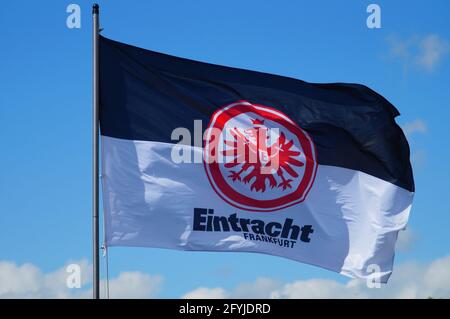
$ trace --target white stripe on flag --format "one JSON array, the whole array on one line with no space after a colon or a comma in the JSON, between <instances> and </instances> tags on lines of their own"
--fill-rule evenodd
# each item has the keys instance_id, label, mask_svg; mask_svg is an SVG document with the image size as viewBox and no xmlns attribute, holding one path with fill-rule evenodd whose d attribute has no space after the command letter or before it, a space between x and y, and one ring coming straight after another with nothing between
<instances>
[{"instance_id":1,"label":"white stripe on flag","mask_svg":"<svg viewBox=\"0 0 450 319\"><path fill-rule=\"evenodd\" d=\"M238 209L228 204L219 197L211 187L202 164L175 164L171 159L172 144L156 142L125 140L102 136L102 166L103 196L106 224L106 240L108 246L139 246L189 250L258 252L276 255L326 268L353 277L373 277L371 264L379 268L380 282L386 282L392 270L395 245L398 231L406 226L413 197L413 193L380 179L358 171L337 167L319 165L314 183L305 201L292 207L273 212L249 212ZM292 219L295 225L312 225L314 232L310 234L310 242L297 240L294 245L287 247L275 242L251 239L241 231L193 231L194 208L214 209L214 216L228 216L235 214L240 218L261 220L266 224L272 222L282 223L287 219ZM193 152L202 152L201 148L192 148Z\"/></svg>"}]
</instances>

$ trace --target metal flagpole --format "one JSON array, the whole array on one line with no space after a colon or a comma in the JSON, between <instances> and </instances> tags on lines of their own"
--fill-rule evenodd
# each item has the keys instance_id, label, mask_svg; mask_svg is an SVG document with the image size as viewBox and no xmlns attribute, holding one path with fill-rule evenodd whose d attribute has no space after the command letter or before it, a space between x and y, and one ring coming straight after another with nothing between
<instances>
[{"instance_id":1,"label":"metal flagpole","mask_svg":"<svg viewBox=\"0 0 450 319\"><path fill-rule=\"evenodd\" d=\"M92 133L93 143L93 210L93 287L93 299L100 299L99 284L100 280L99 273L99 194L99 132L99 122L98 118L99 110L99 8L98 4L94 4L92 13L93 15L93 129Z\"/></svg>"}]
</instances>

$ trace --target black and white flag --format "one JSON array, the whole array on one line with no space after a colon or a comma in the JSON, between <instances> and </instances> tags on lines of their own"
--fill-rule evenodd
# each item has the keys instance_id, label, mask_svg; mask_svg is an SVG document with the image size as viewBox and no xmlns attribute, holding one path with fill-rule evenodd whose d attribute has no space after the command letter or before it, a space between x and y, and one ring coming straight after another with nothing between
<instances>
[{"instance_id":1,"label":"black and white flag","mask_svg":"<svg viewBox=\"0 0 450 319\"><path fill-rule=\"evenodd\" d=\"M257 252L280 256L321 267L353 277L375 277L385 283L392 272L395 244L398 233L407 223L414 193L414 185L407 140L394 118L400 114L386 99L365 86L354 84L313 84L290 78L187 60L130 46L101 37L100 42L100 111L102 176L107 246L142 246L184 250Z\"/></svg>"}]
</instances>

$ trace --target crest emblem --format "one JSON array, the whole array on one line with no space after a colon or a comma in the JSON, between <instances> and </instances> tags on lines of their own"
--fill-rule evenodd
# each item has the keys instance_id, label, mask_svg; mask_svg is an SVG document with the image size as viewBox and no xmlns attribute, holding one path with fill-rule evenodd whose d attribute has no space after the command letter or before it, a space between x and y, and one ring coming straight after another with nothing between
<instances>
[{"instance_id":1,"label":"crest emblem","mask_svg":"<svg viewBox=\"0 0 450 319\"><path fill-rule=\"evenodd\" d=\"M204 165L209 180L216 193L224 200L230 204L241 209L252 211L274 211L300 203L304 200L313 183L317 166L314 144L306 132L284 114L276 109L243 101L239 101L221 108L214 113L205 135L204 156Z\"/></svg>"}]
</instances>

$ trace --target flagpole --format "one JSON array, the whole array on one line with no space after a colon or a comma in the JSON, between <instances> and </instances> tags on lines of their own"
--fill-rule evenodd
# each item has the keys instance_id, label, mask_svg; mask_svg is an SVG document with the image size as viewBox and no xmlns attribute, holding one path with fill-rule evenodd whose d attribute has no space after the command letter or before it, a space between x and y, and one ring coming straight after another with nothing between
<instances>
[{"instance_id":1,"label":"flagpole","mask_svg":"<svg viewBox=\"0 0 450 319\"><path fill-rule=\"evenodd\" d=\"M99 122L98 118L99 110L99 8L98 4L94 4L92 9L93 19L93 129L92 133L93 143L93 209L93 259L93 299L100 299L99 285L100 279L99 270L99 149Z\"/></svg>"}]
</instances>

